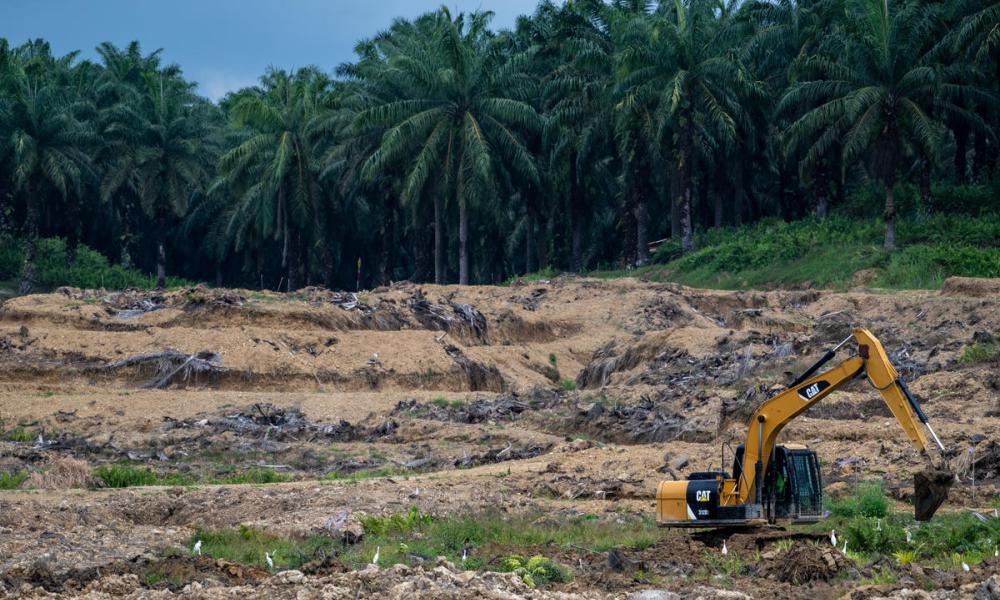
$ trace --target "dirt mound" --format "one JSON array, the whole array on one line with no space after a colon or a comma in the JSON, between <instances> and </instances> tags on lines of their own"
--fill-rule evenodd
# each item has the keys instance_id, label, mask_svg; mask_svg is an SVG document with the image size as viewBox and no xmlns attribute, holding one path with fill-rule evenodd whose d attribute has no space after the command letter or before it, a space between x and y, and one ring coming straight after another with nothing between
<instances>
[{"instance_id":1,"label":"dirt mound","mask_svg":"<svg viewBox=\"0 0 1000 600\"><path fill-rule=\"evenodd\" d=\"M772 552L772 556L765 555L765 561L761 568L762 575L797 585L815 581L829 581L850 567L850 562L836 549L829 545L799 541L795 541L787 551Z\"/></svg>"},{"instance_id":2,"label":"dirt mound","mask_svg":"<svg viewBox=\"0 0 1000 600\"><path fill-rule=\"evenodd\" d=\"M977 297L1000 296L1000 278L977 278L953 276L946 279L942 285L941 294L948 296L964 296Z\"/></svg>"}]
</instances>

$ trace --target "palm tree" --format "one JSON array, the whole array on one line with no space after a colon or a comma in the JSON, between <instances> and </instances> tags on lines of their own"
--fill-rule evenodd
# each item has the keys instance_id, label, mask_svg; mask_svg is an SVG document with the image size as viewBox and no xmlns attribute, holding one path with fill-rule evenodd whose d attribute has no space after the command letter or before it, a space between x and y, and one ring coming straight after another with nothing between
<instances>
[{"instance_id":1,"label":"palm tree","mask_svg":"<svg viewBox=\"0 0 1000 600\"><path fill-rule=\"evenodd\" d=\"M792 67L796 62L820 51L824 41L832 38L839 34L841 16L843 12L843 0L754 0L742 6L742 14L754 29L744 51L748 60L764 77L769 92L770 106L767 125L778 134L789 126L796 115L778 114L772 109L790 85L794 75ZM814 208L817 218L825 218L829 210L830 182L834 169L836 148L814 161L799 160L799 148L780 147L780 135L767 135L768 156L778 167L782 180L790 163L797 163L803 183L810 184L816 199ZM779 194L784 195L786 190L780 189Z\"/></svg>"},{"instance_id":2,"label":"palm tree","mask_svg":"<svg viewBox=\"0 0 1000 600\"><path fill-rule=\"evenodd\" d=\"M884 186L885 249L895 249L895 214L894 187L906 156L935 157L941 145L943 126L935 117L935 108L945 107L949 113L967 115L969 111L952 100L958 97L981 97L985 94L973 85L948 81L943 71L928 58L940 16L939 8L908 2L889 4L886 0L855 0L846 19L847 33L836 48L800 61L802 80L792 85L781 101L779 109L800 106L811 107L785 131L787 144L808 147L803 160L814 161L823 156L838 142L842 148L842 164L849 165L861 158L866 158L870 175Z\"/></svg>"},{"instance_id":3,"label":"palm tree","mask_svg":"<svg viewBox=\"0 0 1000 600\"><path fill-rule=\"evenodd\" d=\"M570 223L570 268L576 272L584 269L583 244L587 222L594 210L594 194L610 177L608 165L612 142L611 88L612 52L611 41L606 34L598 29L585 8L573 3L560 6L548 1L540 4L533 18L519 24L539 50L536 55L541 76L541 103L545 117L545 127L542 142L547 161L547 174L552 180L551 186L565 191L568 198L568 215ZM533 228L533 218L526 225Z\"/></svg>"},{"instance_id":4,"label":"palm tree","mask_svg":"<svg viewBox=\"0 0 1000 600\"><path fill-rule=\"evenodd\" d=\"M189 200L202 189L208 178L207 167L212 159L204 140L207 121L203 112L207 107L192 97L189 84L164 74L155 72L144 74L146 88L134 132L136 139L135 175L137 192L143 212L152 220L155 228L156 246L157 288L165 288L166 277L168 221L172 216L181 217L186 213Z\"/></svg>"},{"instance_id":5,"label":"palm tree","mask_svg":"<svg viewBox=\"0 0 1000 600\"><path fill-rule=\"evenodd\" d=\"M492 13L479 12L454 18L443 8L437 15L437 36L406 43L387 57L387 80L401 92L401 98L375 105L358 116L360 128L385 128L380 144L364 164L363 175L371 179L397 163L405 174L402 189L403 198L412 198L433 188L454 197L459 209L459 284L469 284L469 207L492 196L499 168L507 168L537 182L536 164L516 131L520 128L539 128L541 119L527 101L532 92L532 83L525 73L527 54L508 56L500 51L487 28ZM436 237L440 235L442 209L440 195L435 193ZM444 275L436 268L436 278L439 282ZM436 244L436 255L443 250Z\"/></svg>"},{"instance_id":6,"label":"palm tree","mask_svg":"<svg viewBox=\"0 0 1000 600\"><path fill-rule=\"evenodd\" d=\"M739 60L730 39L734 32L727 23L728 10L718 11L719 3L707 0L675 0L671 10L661 5L661 11L642 21L645 31L623 50L628 73L620 85L624 93L619 106L642 111L655 140L670 138L675 163L673 175L673 210L679 224L682 251L689 254L694 248L692 217L692 198L694 174L698 160L709 164L714 150L735 143L742 133L751 129L751 116L745 102L763 97L764 87Z\"/></svg>"},{"instance_id":7,"label":"palm tree","mask_svg":"<svg viewBox=\"0 0 1000 600\"><path fill-rule=\"evenodd\" d=\"M79 197L89 168L89 158L86 151L93 138L86 124L76 118L74 105L58 78L60 69L69 68L75 57L75 53L59 59L51 58L47 44L36 43L12 52L4 45L1 49L4 81L0 85L6 100L0 108L0 117L5 117L7 133L2 143L7 146L13 191L23 199L25 208L24 233L25 261L20 284L20 294L31 293L35 283L40 211L44 200L54 195L64 202L72 195Z\"/></svg>"},{"instance_id":8,"label":"palm tree","mask_svg":"<svg viewBox=\"0 0 1000 600\"><path fill-rule=\"evenodd\" d=\"M95 101L98 114L97 127L103 142L97 149L95 160L103 170L99 192L101 200L113 208L121 227L120 261L127 269L133 265L133 241L140 204L138 196L139 174L138 162L142 155L142 136L135 134L147 123L142 116L142 107L147 90L146 76L153 72L167 78L180 77L180 69L175 66L161 66L160 49L144 55L138 42L133 41L126 48L119 48L109 42L102 43L96 50L102 61L103 69L96 83Z\"/></svg>"},{"instance_id":9,"label":"palm tree","mask_svg":"<svg viewBox=\"0 0 1000 600\"><path fill-rule=\"evenodd\" d=\"M263 238L271 237L282 242L282 266L287 269L287 290L292 291L300 287L306 276L304 254L307 250L321 192L316 148L310 137L310 130L330 85L329 79L314 68L305 68L293 73L271 69L261 80L261 87L242 92L234 101L230 111L234 126L243 129L239 143L221 157L219 167L222 179L237 195L237 204L231 216L232 233L251 227Z\"/></svg>"}]
</instances>

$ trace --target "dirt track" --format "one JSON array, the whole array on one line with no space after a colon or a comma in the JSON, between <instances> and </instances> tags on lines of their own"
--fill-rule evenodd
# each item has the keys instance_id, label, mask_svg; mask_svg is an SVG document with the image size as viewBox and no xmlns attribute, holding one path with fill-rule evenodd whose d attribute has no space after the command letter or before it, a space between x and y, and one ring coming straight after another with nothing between
<instances>
[{"instance_id":1,"label":"dirt track","mask_svg":"<svg viewBox=\"0 0 1000 600\"><path fill-rule=\"evenodd\" d=\"M715 292L626 280L562 280L505 287L396 286L352 296L308 289L294 296L197 288L163 295L70 290L9 300L0 307L0 414L4 428L30 432L31 441L0 441L0 471L41 470L58 458L74 457L95 466L126 460L203 480L265 464L300 481L262 486L228 485L170 488L16 490L0 492L0 588L6 594L89 593L91 597L172 594L141 582L138 564L186 542L194 526L222 527L246 524L288 535L316 533L340 509L387 515L415 505L433 515L489 510L651 515L658 468L685 456L690 462L676 474L719 467L721 442L739 443L744 412L860 325L880 338L949 448L963 452L973 434L1000 441L1000 372L996 363L961 365L957 359L974 339L1000 331L1000 299L990 282L954 282L942 292L813 291ZM606 556L561 556L576 567L574 583L543 591L528 590L514 575L464 573L448 565L377 575L366 572L271 576L234 565L195 562L176 565L190 582L217 581L220 587L188 586L189 597L232 595L352 597L355 589L372 596L425 597L627 597L652 585L608 570ZM806 442L823 457L827 489L835 493L860 476L882 475L899 498L907 498L911 473L924 465L868 385L859 380L786 428L781 439ZM855 585L845 565L832 564L834 577L795 587L777 566L789 557L764 554L761 575L727 582L698 580L694 573L717 542L678 534L632 556L686 597L728 597L722 586L758 597L840 597ZM989 561L966 573L939 575L938 589L970 596L999 566ZM409 475L354 482L315 481L332 471L342 474L389 467ZM978 473L977 504L995 496L1000 472ZM950 510L974 507L968 483L953 488ZM800 560L833 561L803 542ZM143 355L168 351L180 355L118 364ZM892 594L890 588L857 592L864 598Z\"/></svg>"}]
</instances>

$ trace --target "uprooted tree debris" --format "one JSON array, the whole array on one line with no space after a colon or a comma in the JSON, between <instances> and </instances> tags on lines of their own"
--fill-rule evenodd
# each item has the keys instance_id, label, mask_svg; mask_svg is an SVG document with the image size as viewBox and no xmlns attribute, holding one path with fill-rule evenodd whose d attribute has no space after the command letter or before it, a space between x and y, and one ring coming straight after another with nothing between
<instances>
[{"instance_id":1,"label":"uprooted tree debris","mask_svg":"<svg viewBox=\"0 0 1000 600\"><path fill-rule=\"evenodd\" d=\"M142 372L155 374L154 378L141 387L148 389L164 389L173 383L185 382L203 375L210 377L227 373L228 369L221 365L222 361L221 355L205 349L190 355L170 349L161 352L140 354L107 364L100 370L109 371L117 371L128 368L137 368Z\"/></svg>"},{"instance_id":2,"label":"uprooted tree debris","mask_svg":"<svg viewBox=\"0 0 1000 600\"><path fill-rule=\"evenodd\" d=\"M369 441L390 436L397 430L398 424L394 421L388 420L374 427L362 427L356 426L345 420L332 424L319 423L308 420L300 409L292 408L280 408L267 403L255 403L234 413L216 416L178 420L166 416L164 430L203 427L218 433L229 431L242 435L278 441L311 441L317 439L324 439L343 442L364 440Z\"/></svg>"},{"instance_id":3,"label":"uprooted tree debris","mask_svg":"<svg viewBox=\"0 0 1000 600\"><path fill-rule=\"evenodd\" d=\"M440 330L456 336L467 343L489 344L487 319L474 307L468 304L452 303L448 306L432 303L423 296L418 289L407 303L414 316L424 327L434 330Z\"/></svg>"},{"instance_id":4,"label":"uprooted tree debris","mask_svg":"<svg viewBox=\"0 0 1000 600\"><path fill-rule=\"evenodd\" d=\"M597 439L622 443L651 443L675 440L690 441L703 441L712 437L715 433L707 430L704 424L681 415L667 412L660 408L649 398L643 398L638 404L608 406L596 403L582 409L570 424L562 423L555 426L565 429L567 426L574 431L585 433Z\"/></svg>"},{"instance_id":5,"label":"uprooted tree debris","mask_svg":"<svg viewBox=\"0 0 1000 600\"><path fill-rule=\"evenodd\" d=\"M454 406L440 405L432 403L419 403L414 399L400 401L392 411L392 415L410 414L424 418L445 421L464 423L478 423L490 421L513 420L522 413L530 409L530 404L521 400L516 395L513 394L492 399L477 399L468 404L462 404Z\"/></svg>"}]
</instances>

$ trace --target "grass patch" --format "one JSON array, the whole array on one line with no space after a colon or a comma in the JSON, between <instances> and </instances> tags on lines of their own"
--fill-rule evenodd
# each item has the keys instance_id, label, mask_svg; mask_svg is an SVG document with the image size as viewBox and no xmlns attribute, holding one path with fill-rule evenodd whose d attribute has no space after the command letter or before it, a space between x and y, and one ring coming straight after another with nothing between
<instances>
[{"instance_id":1,"label":"grass patch","mask_svg":"<svg viewBox=\"0 0 1000 600\"><path fill-rule=\"evenodd\" d=\"M160 475L145 467L141 467L124 463L120 463L96 468L92 475L103 483L105 487L114 488L120 488L150 486L182 486L193 485L197 482L190 476L178 473Z\"/></svg>"},{"instance_id":2,"label":"grass patch","mask_svg":"<svg viewBox=\"0 0 1000 600\"><path fill-rule=\"evenodd\" d=\"M267 568L265 553L270 553L276 568L297 568L323 553L331 553L335 542L328 536L286 537L277 536L255 528L242 526L234 529L197 529L188 540L188 548L192 547L198 540L202 540L202 553L213 558L226 560Z\"/></svg>"},{"instance_id":3,"label":"grass patch","mask_svg":"<svg viewBox=\"0 0 1000 600\"><path fill-rule=\"evenodd\" d=\"M35 439L31 433L22 428L18 428L2 433L2 439L14 442L30 442Z\"/></svg>"},{"instance_id":4,"label":"grass patch","mask_svg":"<svg viewBox=\"0 0 1000 600\"><path fill-rule=\"evenodd\" d=\"M286 482L292 480L291 475L280 473L272 469L262 468L254 468L240 473L229 476L220 481L224 484L269 484Z\"/></svg>"},{"instance_id":5,"label":"grass patch","mask_svg":"<svg viewBox=\"0 0 1000 600\"><path fill-rule=\"evenodd\" d=\"M1000 357L1000 343L990 343L979 342L965 347L957 362L964 364L972 364L995 361Z\"/></svg>"},{"instance_id":6,"label":"grass patch","mask_svg":"<svg viewBox=\"0 0 1000 600\"><path fill-rule=\"evenodd\" d=\"M431 404L440 408L447 409L460 410L466 406L466 401L459 399L449 401L447 398L441 397L436 397L429 402Z\"/></svg>"},{"instance_id":7,"label":"grass patch","mask_svg":"<svg viewBox=\"0 0 1000 600\"><path fill-rule=\"evenodd\" d=\"M560 383L560 387L565 391L573 391L577 389L577 385L574 379L562 379Z\"/></svg>"},{"instance_id":8,"label":"grass patch","mask_svg":"<svg viewBox=\"0 0 1000 600\"><path fill-rule=\"evenodd\" d=\"M400 467L381 467L383 468L361 470L346 474L342 474L335 472L330 472L323 477L323 480L330 481L345 481L354 482L383 477L400 477L414 474L414 471Z\"/></svg>"},{"instance_id":9,"label":"grass patch","mask_svg":"<svg viewBox=\"0 0 1000 600\"><path fill-rule=\"evenodd\" d=\"M519 276L512 276L500 284L503 286L509 286L518 281L526 283L543 281L553 279L561 275L561 272L551 267L547 267L535 272Z\"/></svg>"},{"instance_id":10,"label":"grass patch","mask_svg":"<svg viewBox=\"0 0 1000 600\"><path fill-rule=\"evenodd\" d=\"M829 500L829 509L834 516L845 517L854 517L859 516L871 518L884 518L888 514L889 503L884 486L881 482L861 482L852 494L836 499Z\"/></svg>"},{"instance_id":11,"label":"grass patch","mask_svg":"<svg viewBox=\"0 0 1000 600\"><path fill-rule=\"evenodd\" d=\"M19 488L23 482L27 479L28 475L27 471L21 471L19 472L0 472L0 490L11 490Z\"/></svg>"},{"instance_id":12,"label":"grass patch","mask_svg":"<svg viewBox=\"0 0 1000 600\"><path fill-rule=\"evenodd\" d=\"M467 568L500 567L513 548L520 552L527 548L540 548L554 546L605 552L614 547L641 549L653 546L664 534L652 518L635 519L623 524L601 520L593 516L584 516L568 519L555 519L542 515L522 515L512 516L490 513L459 515L442 518L430 518L412 509L408 513L362 521L367 533L363 543L350 549L341 559L351 567L360 568L370 561L377 546L380 550L381 565L385 566L398 563L409 564L411 555L430 560L437 556L444 556L456 564ZM466 539L477 549L464 563L460 560ZM485 553L482 548L489 548L491 553Z\"/></svg>"}]
</instances>

